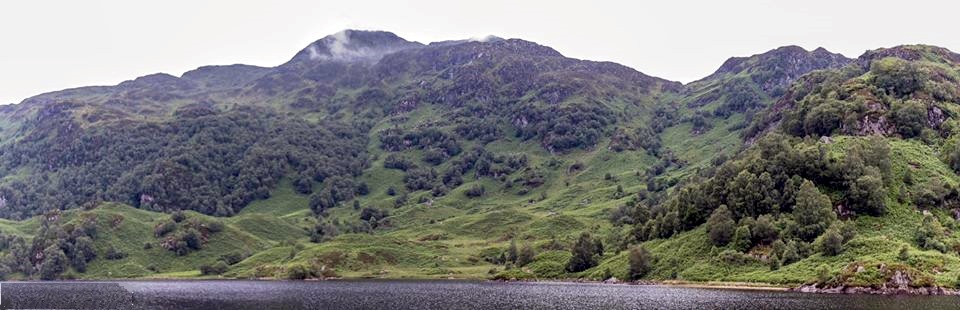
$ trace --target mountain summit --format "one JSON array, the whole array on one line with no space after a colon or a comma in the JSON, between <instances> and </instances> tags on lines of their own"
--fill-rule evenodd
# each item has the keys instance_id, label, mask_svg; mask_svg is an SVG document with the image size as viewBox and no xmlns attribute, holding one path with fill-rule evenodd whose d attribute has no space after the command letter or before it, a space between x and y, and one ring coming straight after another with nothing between
<instances>
[{"instance_id":1,"label":"mountain summit","mask_svg":"<svg viewBox=\"0 0 960 310\"><path fill-rule=\"evenodd\" d=\"M408 41L390 32L380 31L346 30L325 37L312 43L295 55L288 63L293 63L309 61L364 62L375 62L387 54L405 49L424 46L422 44Z\"/></svg>"}]
</instances>

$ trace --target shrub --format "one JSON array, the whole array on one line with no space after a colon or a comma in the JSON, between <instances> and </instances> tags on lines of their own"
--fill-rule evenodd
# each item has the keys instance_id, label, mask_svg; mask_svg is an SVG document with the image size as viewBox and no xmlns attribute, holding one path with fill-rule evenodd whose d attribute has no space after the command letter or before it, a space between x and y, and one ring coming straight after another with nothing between
<instances>
[{"instance_id":1,"label":"shrub","mask_svg":"<svg viewBox=\"0 0 960 310\"><path fill-rule=\"evenodd\" d=\"M728 264L737 265L745 265L756 260L751 256L735 250L728 249L721 252L719 256L722 261Z\"/></svg>"},{"instance_id":2,"label":"shrub","mask_svg":"<svg viewBox=\"0 0 960 310\"><path fill-rule=\"evenodd\" d=\"M900 248L898 255L898 259L903 262L905 262L909 260L910 256L908 247L905 245Z\"/></svg>"},{"instance_id":3,"label":"shrub","mask_svg":"<svg viewBox=\"0 0 960 310\"><path fill-rule=\"evenodd\" d=\"M821 251L824 255L829 256L835 256L839 254L843 251L843 241L842 237L839 232L835 229L828 229L823 235L819 237L818 243Z\"/></svg>"},{"instance_id":4,"label":"shrub","mask_svg":"<svg viewBox=\"0 0 960 310\"><path fill-rule=\"evenodd\" d=\"M219 275L225 273L229 268L227 263L223 261L218 261L212 265L201 265L199 269L202 275Z\"/></svg>"},{"instance_id":5,"label":"shrub","mask_svg":"<svg viewBox=\"0 0 960 310\"><path fill-rule=\"evenodd\" d=\"M391 169L395 169L403 171L407 171L407 170L415 167L415 165L408 159L402 156L394 154L389 154L384 161L384 168Z\"/></svg>"},{"instance_id":6,"label":"shrub","mask_svg":"<svg viewBox=\"0 0 960 310\"><path fill-rule=\"evenodd\" d=\"M105 253L104 257L109 260L117 260L125 258L127 254L117 249L113 246L109 246Z\"/></svg>"},{"instance_id":7,"label":"shrub","mask_svg":"<svg viewBox=\"0 0 960 310\"><path fill-rule=\"evenodd\" d=\"M186 219L186 214L181 210L177 210L171 214L171 220L172 220L177 223L179 223L184 220Z\"/></svg>"},{"instance_id":8,"label":"shrub","mask_svg":"<svg viewBox=\"0 0 960 310\"><path fill-rule=\"evenodd\" d=\"M920 228L917 232L917 241L921 248L928 249L934 249L943 252L947 251L946 246L941 239L944 235L945 230L937 218L931 215L925 215Z\"/></svg>"},{"instance_id":9,"label":"shrub","mask_svg":"<svg viewBox=\"0 0 960 310\"><path fill-rule=\"evenodd\" d=\"M641 246L631 248L629 255L629 280L637 280L642 278L651 271L652 267L651 256L648 250Z\"/></svg>"},{"instance_id":10,"label":"shrub","mask_svg":"<svg viewBox=\"0 0 960 310\"><path fill-rule=\"evenodd\" d=\"M157 224L154 229L155 237L161 237L175 230L176 228L176 222L172 221L164 221L162 222Z\"/></svg>"},{"instance_id":11,"label":"shrub","mask_svg":"<svg viewBox=\"0 0 960 310\"><path fill-rule=\"evenodd\" d=\"M299 264L295 264L289 265L286 269L285 278L293 280L303 280L311 277L311 272L310 267L305 264L297 263Z\"/></svg>"},{"instance_id":12,"label":"shrub","mask_svg":"<svg viewBox=\"0 0 960 310\"><path fill-rule=\"evenodd\" d=\"M483 196L485 193L485 189L483 186L479 185L474 185L464 192L467 197L474 198Z\"/></svg>"},{"instance_id":13,"label":"shrub","mask_svg":"<svg viewBox=\"0 0 960 310\"><path fill-rule=\"evenodd\" d=\"M230 253L224 254L220 256L220 260L224 262L228 265L233 265L243 260L250 255L244 253L238 252L232 252Z\"/></svg>"}]
</instances>

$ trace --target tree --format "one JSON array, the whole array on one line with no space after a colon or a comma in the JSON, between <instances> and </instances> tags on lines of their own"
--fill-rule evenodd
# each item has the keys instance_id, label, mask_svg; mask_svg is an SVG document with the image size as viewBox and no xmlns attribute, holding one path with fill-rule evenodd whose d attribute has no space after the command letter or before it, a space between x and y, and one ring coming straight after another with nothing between
<instances>
[{"instance_id":1,"label":"tree","mask_svg":"<svg viewBox=\"0 0 960 310\"><path fill-rule=\"evenodd\" d=\"M40 275L42 280L54 280L67 269L67 257L60 248L56 244L48 246L43 252L44 258L40 266Z\"/></svg>"},{"instance_id":2,"label":"tree","mask_svg":"<svg viewBox=\"0 0 960 310\"><path fill-rule=\"evenodd\" d=\"M776 187L776 183L769 172L762 172L757 179L756 190L761 193L762 200L757 203L757 207L756 214L764 214L779 211L779 202L781 194L779 190Z\"/></svg>"},{"instance_id":3,"label":"tree","mask_svg":"<svg viewBox=\"0 0 960 310\"><path fill-rule=\"evenodd\" d=\"M890 57L871 62L870 71L873 75L873 84L888 91L893 94L899 96L903 96L914 92L922 87L924 82L924 76L920 68L912 62L898 58Z\"/></svg>"},{"instance_id":4,"label":"tree","mask_svg":"<svg viewBox=\"0 0 960 310\"><path fill-rule=\"evenodd\" d=\"M854 211L871 215L880 215L884 213L885 209L885 201L886 195L882 177L879 169L875 167L868 167L864 169L864 174L852 181L847 192L847 204Z\"/></svg>"},{"instance_id":5,"label":"tree","mask_svg":"<svg viewBox=\"0 0 960 310\"><path fill-rule=\"evenodd\" d=\"M786 246L784 250L782 258L783 262L783 265L787 265L796 262L800 260L800 256L798 252L797 246L795 242L791 240Z\"/></svg>"},{"instance_id":6,"label":"tree","mask_svg":"<svg viewBox=\"0 0 960 310\"><path fill-rule=\"evenodd\" d=\"M517 257L516 265L521 267L533 262L536 254L533 248L528 244L524 244L521 248Z\"/></svg>"},{"instance_id":7,"label":"tree","mask_svg":"<svg viewBox=\"0 0 960 310\"><path fill-rule=\"evenodd\" d=\"M769 256L768 261L769 267L771 271L775 271L779 269L782 265L782 262L780 258L777 254L773 254Z\"/></svg>"},{"instance_id":8,"label":"tree","mask_svg":"<svg viewBox=\"0 0 960 310\"><path fill-rule=\"evenodd\" d=\"M751 240L752 236L751 232L748 226L744 225L738 227L735 231L731 244L734 249L741 252L746 252L751 248L752 244Z\"/></svg>"},{"instance_id":9,"label":"tree","mask_svg":"<svg viewBox=\"0 0 960 310\"><path fill-rule=\"evenodd\" d=\"M781 212L791 212L796 202L796 195L799 190L800 186L804 180L800 176L795 175L786 181L783 187L783 192L780 199L780 204Z\"/></svg>"},{"instance_id":10,"label":"tree","mask_svg":"<svg viewBox=\"0 0 960 310\"><path fill-rule=\"evenodd\" d=\"M839 232L834 228L832 228L827 230L824 234L819 237L818 244L820 245L821 251L824 255L829 256L835 256L839 254L843 251L843 239Z\"/></svg>"},{"instance_id":11,"label":"tree","mask_svg":"<svg viewBox=\"0 0 960 310\"><path fill-rule=\"evenodd\" d=\"M941 239L943 238L945 231L943 227L937 218L929 214L924 216L920 229L917 232L917 241L922 249L934 249L942 252L946 252L946 247Z\"/></svg>"},{"instance_id":12,"label":"tree","mask_svg":"<svg viewBox=\"0 0 960 310\"><path fill-rule=\"evenodd\" d=\"M637 246L630 249L629 257L629 271L628 275L630 280L637 280L642 278L652 270L651 256L648 250L645 247Z\"/></svg>"},{"instance_id":13,"label":"tree","mask_svg":"<svg viewBox=\"0 0 960 310\"><path fill-rule=\"evenodd\" d=\"M714 245L723 246L727 244L733 236L735 224L730 212L725 205L720 205L711 215L706 224L706 228L711 241Z\"/></svg>"},{"instance_id":14,"label":"tree","mask_svg":"<svg viewBox=\"0 0 960 310\"><path fill-rule=\"evenodd\" d=\"M763 194L758 187L759 183L756 176L747 170L742 170L736 176L727 186L727 190L729 194L727 201L729 207L734 214L734 218L752 217L758 212L757 204L763 200Z\"/></svg>"},{"instance_id":15,"label":"tree","mask_svg":"<svg viewBox=\"0 0 960 310\"><path fill-rule=\"evenodd\" d=\"M71 260L71 264L78 272L82 273L86 271L86 264L97 256L96 254L92 239L86 236L76 237L74 242Z\"/></svg>"},{"instance_id":16,"label":"tree","mask_svg":"<svg viewBox=\"0 0 960 310\"><path fill-rule=\"evenodd\" d=\"M601 239L599 238L598 238L594 240L594 251L595 255L602 256L603 256L604 252L604 245Z\"/></svg>"},{"instance_id":17,"label":"tree","mask_svg":"<svg viewBox=\"0 0 960 310\"><path fill-rule=\"evenodd\" d=\"M927 109L923 103L913 100L908 100L900 104L895 104L892 111L893 115L892 119L896 125L897 131L905 138L910 138L918 136L926 125L927 119Z\"/></svg>"},{"instance_id":18,"label":"tree","mask_svg":"<svg viewBox=\"0 0 960 310\"><path fill-rule=\"evenodd\" d=\"M295 179L294 178L293 184L295 191L301 194L311 194L313 185L312 178L306 175L302 174Z\"/></svg>"},{"instance_id":19,"label":"tree","mask_svg":"<svg viewBox=\"0 0 960 310\"><path fill-rule=\"evenodd\" d=\"M668 238L672 236L680 230L679 213L676 211L671 211L666 213L661 217L659 217L659 226L658 230L660 234L659 237L664 238Z\"/></svg>"},{"instance_id":20,"label":"tree","mask_svg":"<svg viewBox=\"0 0 960 310\"><path fill-rule=\"evenodd\" d=\"M519 254L518 249L516 245L515 239L511 239L511 241L507 251L507 260L512 263L516 264Z\"/></svg>"},{"instance_id":21,"label":"tree","mask_svg":"<svg viewBox=\"0 0 960 310\"><path fill-rule=\"evenodd\" d=\"M773 222L772 215L766 214L758 217L751 231L754 241L761 244L770 244L779 238L779 232Z\"/></svg>"},{"instance_id":22,"label":"tree","mask_svg":"<svg viewBox=\"0 0 960 310\"><path fill-rule=\"evenodd\" d=\"M786 247L786 243L785 243L781 240L778 239L771 244L771 254L777 255L778 257L782 257L784 253Z\"/></svg>"},{"instance_id":23,"label":"tree","mask_svg":"<svg viewBox=\"0 0 960 310\"><path fill-rule=\"evenodd\" d=\"M591 268L597 264L594 258L595 245L593 243L593 238L587 233L582 233L574 245L571 250L572 254L566 269L570 272L579 272Z\"/></svg>"},{"instance_id":24,"label":"tree","mask_svg":"<svg viewBox=\"0 0 960 310\"><path fill-rule=\"evenodd\" d=\"M797 193L795 206L792 213L793 219L797 225L797 234L799 238L805 241L812 241L830 226L836 218L836 214L833 212L831 203L829 197L821 193L812 182L808 180L804 180Z\"/></svg>"},{"instance_id":25,"label":"tree","mask_svg":"<svg viewBox=\"0 0 960 310\"><path fill-rule=\"evenodd\" d=\"M329 222L325 221L321 218L315 226L310 236L310 241L316 243L322 242L334 237L338 234L338 230L334 225Z\"/></svg>"},{"instance_id":26,"label":"tree","mask_svg":"<svg viewBox=\"0 0 960 310\"><path fill-rule=\"evenodd\" d=\"M833 99L829 99L815 106L809 110L804 117L803 124L805 133L809 135L820 136L829 136L835 130L840 127L843 120L843 103Z\"/></svg>"}]
</instances>

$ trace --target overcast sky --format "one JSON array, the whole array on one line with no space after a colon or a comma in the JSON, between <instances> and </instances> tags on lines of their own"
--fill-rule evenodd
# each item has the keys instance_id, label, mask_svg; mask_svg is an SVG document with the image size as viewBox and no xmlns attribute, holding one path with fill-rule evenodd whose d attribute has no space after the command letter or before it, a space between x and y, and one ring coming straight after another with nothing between
<instances>
[{"instance_id":1,"label":"overcast sky","mask_svg":"<svg viewBox=\"0 0 960 310\"><path fill-rule=\"evenodd\" d=\"M747 56L790 44L812 49L821 46L854 58L867 49L914 43L933 44L960 51L957 19L960 6L952 1L853 1L831 0L780 1L686 1L682 0L646 1L526 1L494 0L376 1L354 0L332 1L169 1L91 0L79 1L4 1L0 6L0 103L13 103L38 93L88 85L109 85L159 71L176 75L202 65L243 63L271 67L286 61L310 42L346 28L392 31L405 39L422 42L493 35L530 40L549 46L569 57L618 62L654 76L686 82L708 75L730 56Z\"/></svg>"}]
</instances>

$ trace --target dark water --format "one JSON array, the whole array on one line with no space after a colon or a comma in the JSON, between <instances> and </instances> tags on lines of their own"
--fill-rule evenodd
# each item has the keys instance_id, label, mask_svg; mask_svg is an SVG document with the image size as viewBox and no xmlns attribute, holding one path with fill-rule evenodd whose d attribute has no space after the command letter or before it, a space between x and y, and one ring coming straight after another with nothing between
<instances>
[{"instance_id":1,"label":"dark water","mask_svg":"<svg viewBox=\"0 0 960 310\"><path fill-rule=\"evenodd\" d=\"M118 282L2 282L1 309L23 308L196 309L515 309L960 309L960 297L946 296L898 296L832 295L648 286L552 283L518 283L439 281L334 281L312 282L250 281L122 281Z\"/></svg>"}]
</instances>

